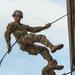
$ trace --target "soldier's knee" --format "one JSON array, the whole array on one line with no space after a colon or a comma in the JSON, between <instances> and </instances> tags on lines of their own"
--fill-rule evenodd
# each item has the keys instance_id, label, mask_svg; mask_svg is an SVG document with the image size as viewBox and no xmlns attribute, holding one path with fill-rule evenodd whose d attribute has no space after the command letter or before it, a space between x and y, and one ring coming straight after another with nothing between
<instances>
[{"instance_id":1,"label":"soldier's knee","mask_svg":"<svg viewBox=\"0 0 75 75\"><path fill-rule=\"evenodd\" d=\"M50 68L47 66L46 66L42 69L42 73L44 73L44 74L49 71L50 71Z\"/></svg>"},{"instance_id":2,"label":"soldier's knee","mask_svg":"<svg viewBox=\"0 0 75 75\"><path fill-rule=\"evenodd\" d=\"M50 69L48 66L45 66L42 70L42 75L56 75L55 71Z\"/></svg>"},{"instance_id":3,"label":"soldier's knee","mask_svg":"<svg viewBox=\"0 0 75 75\"><path fill-rule=\"evenodd\" d=\"M49 50L48 49L44 47L40 53L42 54L40 55L44 55L49 53Z\"/></svg>"},{"instance_id":4,"label":"soldier's knee","mask_svg":"<svg viewBox=\"0 0 75 75\"><path fill-rule=\"evenodd\" d=\"M44 46L43 51L48 52L50 51L45 47Z\"/></svg>"}]
</instances>

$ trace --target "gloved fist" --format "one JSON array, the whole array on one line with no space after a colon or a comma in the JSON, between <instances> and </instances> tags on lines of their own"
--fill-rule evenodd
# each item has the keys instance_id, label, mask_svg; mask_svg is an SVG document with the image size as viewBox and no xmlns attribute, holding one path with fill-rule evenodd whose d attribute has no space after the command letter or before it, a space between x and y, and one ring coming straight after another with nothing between
<instances>
[{"instance_id":1,"label":"gloved fist","mask_svg":"<svg viewBox=\"0 0 75 75\"><path fill-rule=\"evenodd\" d=\"M50 27L51 25L51 23L49 23L45 25L44 29L46 29Z\"/></svg>"},{"instance_id":2,"label":"gloved fist","mask_svg":"<svg viewBox=\"0 0 75 75\"><path fill-rule=\"evenodd\" d=\"M11 45L8 45L8 55L10 53L12 49Z\"/></svg>"}]
</instances>

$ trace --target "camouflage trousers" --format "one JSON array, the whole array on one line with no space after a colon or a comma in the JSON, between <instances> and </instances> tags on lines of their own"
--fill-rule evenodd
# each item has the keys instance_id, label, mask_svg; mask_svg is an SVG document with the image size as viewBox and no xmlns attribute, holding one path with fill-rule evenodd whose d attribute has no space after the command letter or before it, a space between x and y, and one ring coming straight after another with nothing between
<instances>
[{"instance_id":1,"label":"camouflage trousers","mask_svg":"<svg viewBox=\"0 0 75 75\"><path fill-rule=\"evenodd\" d=\"M42 75L56 75L55 71L50 69L48 66L45 66L42 70Z\"/></svg>"},{"instance_id":2,"label":"camouflage trousers","mask_svg":"<svg viewBox=\"0 0 75 75\"><path fill-rule=\"evenodd\" d=\"M52 60L52 56L50 55L49 51L46 47L37 45L33 43L35 43L38 42L50 48L52 45L47 39L44 35L43 35L29 34L28 35L24 35L20 38L19 42L20 41L19 43L20 49L24 51L29 53L30 54L35 55L40 54L44 57L43 58L47 60L48 62Z\"/></svg>"}]
</instances>

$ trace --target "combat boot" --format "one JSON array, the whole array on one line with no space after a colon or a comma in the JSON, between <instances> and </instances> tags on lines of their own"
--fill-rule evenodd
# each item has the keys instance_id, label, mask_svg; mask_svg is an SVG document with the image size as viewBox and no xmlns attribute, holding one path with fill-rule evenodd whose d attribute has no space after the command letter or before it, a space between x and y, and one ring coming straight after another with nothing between
<instances>
[{"instance_id":1,"label":"combat boot","mask_svg":"<svg viewBox=\"0 0 75 75\"><path fill-rule=\"evenodd\" d=\"M62 44L58 44L60 45L54 46L52 44L51 51L53 53L62 48L63 48L64 45Z\"/></svg>"},{"instance_id":2,"label":"combat boot","mask_svg":"<svg viewBox=\"0 0 75 75\"><path fill-rule=\"evenodd\" d=\"M48 64L47 66L52 70L61 70L65 67L62 65L57 65L57 61L55 59L49 63Z\"/></svg>"}]
</instances>

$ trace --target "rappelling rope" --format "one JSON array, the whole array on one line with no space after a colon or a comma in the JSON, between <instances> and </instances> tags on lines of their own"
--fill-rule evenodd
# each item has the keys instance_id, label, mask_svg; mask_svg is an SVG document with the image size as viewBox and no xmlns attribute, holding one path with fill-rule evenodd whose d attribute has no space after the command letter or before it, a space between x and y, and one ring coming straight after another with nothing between
<instances>
[{"instance_id":1,"label":"rappelling rope","mask_svg":"<svg viewBox=\"0 0 75 75\"><path fill-rule=\"evenodd\" d=\"M72 12L74 12L75 10L74 10L72 11L71 11L68 13L57 19L50 24L52 24L63 18L68 15Z\"/></svg>"}]
</instances>

